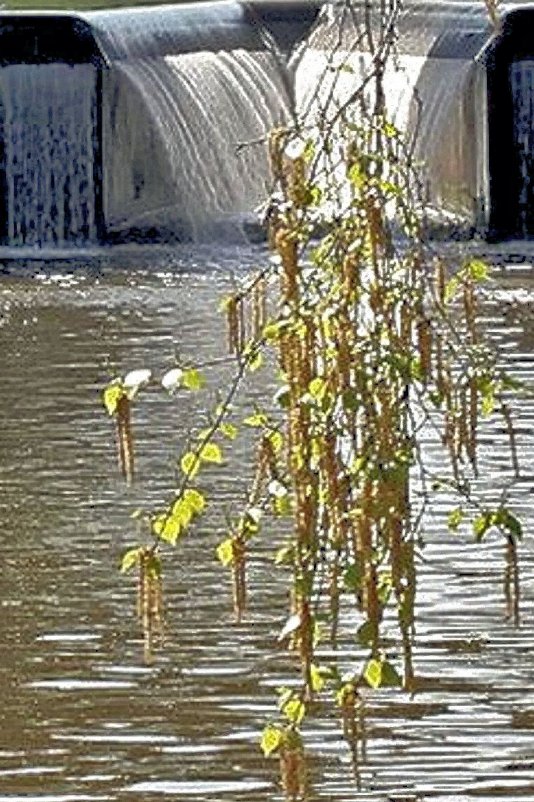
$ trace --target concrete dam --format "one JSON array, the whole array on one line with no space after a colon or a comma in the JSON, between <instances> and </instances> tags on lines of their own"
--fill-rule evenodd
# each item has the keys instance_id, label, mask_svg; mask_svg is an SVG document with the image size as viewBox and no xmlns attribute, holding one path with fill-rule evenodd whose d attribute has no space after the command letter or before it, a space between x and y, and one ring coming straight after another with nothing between
<instances>
[{"instance_id":1,"label":"concrete dam","mask_svg":"<svg viewBox=\"0 0 534 802\"><path fill-rule=\"evenodd\" d=\"M336 93L349 92L365 73L368 57L351 46L365 12L365 1L353 0L350 18L343 15L343 2L324 5L304 0L268 0L249 3L220 0L192 4L78 13L0 13L0 243L11 248L59 249L129 241L164 241L216 239L240 228L271 189L265 138L269 130L306 108L309 115L315 114L310 97L328 93L326 63L334 43L353 68L336 87ZM390 120L415 138L415 153L422 166L427 204L437 219L490 239L531 238L534 228L534 3L506 3L499 31L492 29L482 2L410 0L400 20L396 57L386 71L386 99Z\"/></svg>"}]
</instances>

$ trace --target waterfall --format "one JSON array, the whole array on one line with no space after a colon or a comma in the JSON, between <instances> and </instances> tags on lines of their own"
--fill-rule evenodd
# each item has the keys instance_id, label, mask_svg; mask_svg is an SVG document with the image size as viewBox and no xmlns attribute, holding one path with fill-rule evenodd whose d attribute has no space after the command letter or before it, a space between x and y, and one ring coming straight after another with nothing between
<instances>
[{"instance_id":1,"label":"waterfall","mask_svg":"<svg viewBox=\"0 0 534 802\"><path fill-rule=\"evenodd\" d=\"M106 171L104 193L109 230L147 229L174 230L194 239L233 237L268 193L270 177L266 154L266 137L271 129L287 118L287 94L279 68L269 54L236 49L230 52L198 52L121 62L115 65L113 75L106 75L104 94L109 100L103 122L104 160Z\"/></svg>"},{"instance_id":2,"label":"waterfall","mask_svg":"<svg viewBox=\"0 0 534 802\"><path fill-rule=\"evenodd\" d=\"M0 69L0 93L3 118L1 134L3 148L2 183L5 189L4 213L8 216L4 226L4 243L10 246L57 247L89 244L97 240L95 213L96 69L91 64L46 63L42 64L11 64Z\"/></svg>"},{"instance_id":3,"label":"waterfall","mask_svg":"<svg viewBox=\"0 0 534 802\"><path fill-rule=\"evenodd\" d=\"M525 60L513 63L510 68L510 78L512 91L514 115L514 138L519 175L518 222L519 233L526 238L534 232L534 93L534 61Z\"/></svg>"}]
</instances>

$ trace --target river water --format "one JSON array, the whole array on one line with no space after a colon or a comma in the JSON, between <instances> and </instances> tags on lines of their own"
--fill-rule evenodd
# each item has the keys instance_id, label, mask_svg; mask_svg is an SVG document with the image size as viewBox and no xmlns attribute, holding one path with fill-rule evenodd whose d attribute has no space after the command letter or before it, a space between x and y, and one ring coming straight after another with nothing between
<instances>
[{"instance_id":1,"label":"river water","mask_svg":"<svg viewBox=\"0 0 534 802\"><path fill-rule=\"evenodd\" d=\"M207 370L208 390L170 400L149 389L137 401L134 418L139 479L130 490L117 477L112 427L101 406L100 392L110 377L134 368L150 368L159 376L179 358L203 363L220 355L223 326L216 302L239 276L266 258L260 249L126 249L87 259L87 263L6 263L0 281L0 523L0 802L70 802L167 799L221 802L240 799L259 802L281 798L276 760L264 760L256 742L267 718L274 713L274 689L295 671L285 654L272 649L286 609L279 572L269 567L276 531L261 545L251 565L251 607L242 624L233 625L226 575L215 560L214 548L224 532L224 514L242 495L249 469L246 436L238 438L225 465L206 473L205 486L213 502L200 525L165 562L166 642L153 665L145 666L134 610L134 580L118 574L120 555L137 538L131 512L139 507L152 509L166 500L173 485L177 457L191 428L203 428L208 398L232 375L224 364ZM395 690L368 695L368 754L360 769L360 791L335 717L318 717L307 726L312 800L434 799L444 802L506 798L518 802L534 796L534 577L533 514L534 400L515 400L522 478L511 495L511 506L524 520L526 536L521 548L522 626L517 632L503 621L502 549L494 538L476 547L468 533L452 536L444 525L446 498L428 522L420 592L416 670L424 681L414 698ZM534 374L534 275L529 254L498 270L485 307L485 326L513 375L532 381ZM484 429L483 481L495 493L510 473L502 424L496 420ZM244 391L244 404L252 404L271 388L268 375L258 372ZM354 659L349 643L344 645L343 661Z\"/></svg>"}]
</instances>

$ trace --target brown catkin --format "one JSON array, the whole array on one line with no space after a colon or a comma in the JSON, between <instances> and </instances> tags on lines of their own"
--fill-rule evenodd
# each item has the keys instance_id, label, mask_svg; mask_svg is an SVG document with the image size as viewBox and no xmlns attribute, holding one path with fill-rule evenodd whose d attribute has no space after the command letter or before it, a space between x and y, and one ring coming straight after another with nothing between
<instances>
[{"instance_id":1,"label":"brown catkin","mask_svg":"<svg viewBox=\"0 0 534 802\"><path fill-rule=\"evenodd\" d=\"M281 259L282 267L282 297L285 302L295 304L298 300L298 251L296 239L286 227L280 227L276 234L276 249Z\"/></svg>"},{"instance_id":2,"label":"brown catkin","mask_svg":"<svg viewBox=\"0 0 534 802\"><path fill-rule=\"evenodd\" d=\"M425 381L429 381L432 370L432 327L430 321L422 314L417 323L418 348L420 357L421 370Z\"/></svg>"},{"instance_id":3,"label":"brown catkin","mask_svg":"<svg viewBox=\"0 0 534 802\"><path fill-rule=\"evenodd\" d=\"M284 747L280 753L280 769L282 785L288 802L295 802L304 798L306 781L306 770L303 749L300 747Z\"/></svg>"},{"instance_id":4,"label":"brown catkin","mask_svg":"<svg viewBox=\"0 0 534 802\"><path fill-rule=\"evenodd\" d=\"M284 175L284 158L283 154L287 133L286 129L282 128L275 128L270 133L268 141L268 154L271 173L275 181L283 181Z\"/></svg>"},{"instance_id":5,"label":"brown catkin","mask_svg":"<svg viewBox=\"0 0 534 802\"><path fill-rule=\"evenodd\" d=\"M435 291L438 302L443 306L445 303L447 277L446 268L444 263L439 257L436 261L434 285L435 283Z\"/></svg>"}]
</instances>

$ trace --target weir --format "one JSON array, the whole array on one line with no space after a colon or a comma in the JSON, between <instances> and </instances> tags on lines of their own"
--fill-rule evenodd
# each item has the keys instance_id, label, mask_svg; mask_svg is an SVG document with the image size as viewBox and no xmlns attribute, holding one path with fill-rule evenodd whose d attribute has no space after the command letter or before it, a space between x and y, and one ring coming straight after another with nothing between
<instances>
[{"instance_id":1,"label":"weir","mask_svg":"<svg viewBox=\"0 0 534 802\"><path fill-rule=\"evenodd\" d=\"M0 243L14 248L64 248L116 242L224 238L241 230L271 188L265 139L268 131L291 118L292 108L318 110L333 80L327 59L343 21L338 60L352 65L335 89L339 101L369 69L370 54L353 47L367 6L364 0L352 0L352 14L346 15L343 3L322 4L305 0L262 0L252 3L221 0L214 2L81 13L5 13L0 15ZM414 155L423 165L428 208L435 219L459 232L493 238L534 237L534 190L531 181L534 144L534 5L524 1L506 4L501 31L492 31L482 2L408 0L400 25L396 57L385 74L389 118L414 138Z\"/></svg>"}]
</instances>

